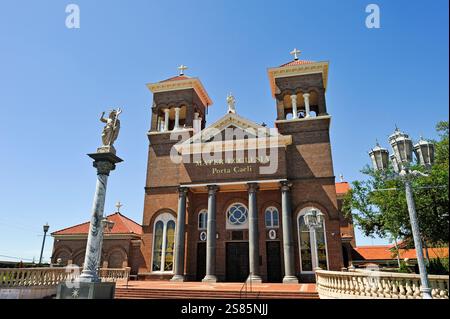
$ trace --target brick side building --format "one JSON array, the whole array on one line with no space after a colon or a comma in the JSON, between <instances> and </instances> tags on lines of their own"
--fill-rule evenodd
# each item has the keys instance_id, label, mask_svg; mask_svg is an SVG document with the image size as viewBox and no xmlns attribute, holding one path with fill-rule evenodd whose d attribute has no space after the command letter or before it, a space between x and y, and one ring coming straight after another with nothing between
<instances>
[{"instance_id":1,"label":"brick side building","mask_svg":"<svg viewBox=\"0 0 450 319\"><path fill-rule=\"evenodd\" d=\"M117 212L106 217L108 220L115 223L111 230L105 230L102 252L101 266L104 268L118 268L131 267L131 272L136 274L138 270L138 265L143 262L142 256L140 250L142 231L142 227L138 224L120 213ZM61 265L74 264L80 266L84 263L87 238L89 227L89 220L87 222L56 231L51 234L54 239L53 253L51 258L52 264L57 264L59 259Z\"/></svg>"}]
</instances>

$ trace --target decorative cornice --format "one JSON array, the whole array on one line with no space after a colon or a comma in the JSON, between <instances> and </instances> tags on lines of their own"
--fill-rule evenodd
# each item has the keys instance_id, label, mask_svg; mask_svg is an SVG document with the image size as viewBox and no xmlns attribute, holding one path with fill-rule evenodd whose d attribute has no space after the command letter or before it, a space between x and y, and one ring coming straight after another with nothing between
<instances>
[{"instance_id":1,"label":"decorative cornice","mask_svg":"<svg viewBox=\"0 0 450 319\"><path fill-rule=\"evenodd\" d=\"M281 135L279 136L269 137L253 138L241 140L234 140L213 142L209 142L189 144L181 143L183 144L174 145L174 148L182 155L195 154L210 153L212 148L215 151L221 151L221 152L246 150L255 149L264 149L284 147L292 144L292 135Z\"/></svg>"},{"instance_id":2,"label":"decorative cornice","mask_svg":"<svg viewBox=\"0 0 450 319\"><path fill-rule=\"evenodd\" d=\"M201 82L198 78L187 78L189 79L174 81L167 81L163 82L151 83L147 84L147 86L152 93L166 92L171 91L187 89L194 89L197 94L201 100L205 105L211 106L213 103L206 90Z\"/></svg>"},{"instance_id":3,"label":"decorative cornice","mask_svg":"<svg viewBox=\"0 0 450 319\"><path fill-rule=\"evenodd\" d=\"M321 73L323 78L324 89L326 90L327 86L329 61L325 61L321 62L317 62L306 64L288 66L272 68L268 68L268 74L270 82L271 90L273 98L277 92L277 89L275 81L276 78L290 77L298 75Z\"/></svg>"}]
</instances>

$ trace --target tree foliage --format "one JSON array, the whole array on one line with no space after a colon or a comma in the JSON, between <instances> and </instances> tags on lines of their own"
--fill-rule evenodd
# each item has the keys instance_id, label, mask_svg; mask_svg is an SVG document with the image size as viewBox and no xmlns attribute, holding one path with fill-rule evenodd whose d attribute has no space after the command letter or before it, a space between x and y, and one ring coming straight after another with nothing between
<instances>
[{"instance_id":1,"label":"tree foliage","mask_svg":"<svg viewBox=\"0 0 450 319\"><path fill-rule=\"evenodd\" d=\"M378 236L405 240L412 243L412 236L403 182L396 179L387 180L378 172L366 165L361 172L368 176L365 180L352 182L352 188L344 200L344 211L350 212L356 224L366 236ZM449 126L448 121L438 122L436 128L439 134L439 141L434 141L436 151L435 162L428 177L420 177L413 180L412 185L421 234L424 241L429 245L448 244L449 236L448 194L449 179ZM422 167L416 165L413 169L424 171Z\"/></svg>"}]
</instances>

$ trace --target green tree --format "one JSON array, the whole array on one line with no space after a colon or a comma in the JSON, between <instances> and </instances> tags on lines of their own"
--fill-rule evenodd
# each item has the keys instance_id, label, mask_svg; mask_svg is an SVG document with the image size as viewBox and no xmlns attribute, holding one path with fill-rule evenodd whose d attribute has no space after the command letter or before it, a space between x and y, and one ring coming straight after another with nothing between
<instances>
[{"instance_id":1,"label":"green tree","mask_svg":"<svg viewBox=\"0 0 450 319\"><path fill-rule=\"evenodd\" d=\"M365 180L352 182L352 188L344 200L344 211L350 212L353 216L354 221L367 237L377 235L384 238L399 239L412 243L412 236L403 182L396 180L387 180L383 178L382 174L367 166L361 172L368 176ZM435 146L435 162L428 177L419 177L412 182L416 206L422 238L426 246L448 245L449 233L448 199L449 183L449 126L448 121L438 122L436 126L440 139L434 142ZM413 169L424 171L422 167L416 165Z\"/></svg>"}]
</instances>

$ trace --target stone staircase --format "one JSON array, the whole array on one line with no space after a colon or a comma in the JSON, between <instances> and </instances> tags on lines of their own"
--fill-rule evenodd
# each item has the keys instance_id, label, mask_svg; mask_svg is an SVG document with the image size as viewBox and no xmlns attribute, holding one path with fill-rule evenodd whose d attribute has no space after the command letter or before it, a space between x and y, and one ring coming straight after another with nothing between
<instances>
[{"instance_id":1,"label":"stone staircase","mask_svg":"<svg viewBox=\"0 0 450 319\"><path fill-rule=\"evenodd\" d=\"M140 288L134 288L116 287L115 299L319 299L317 292L309 292L277 291L259 291L247 292L220 290L216 290L212 291L192 289L193 290L183 289L178 290L174 289L162 289Z\"/></svg>"}]
</instances>

